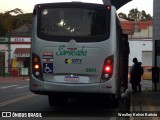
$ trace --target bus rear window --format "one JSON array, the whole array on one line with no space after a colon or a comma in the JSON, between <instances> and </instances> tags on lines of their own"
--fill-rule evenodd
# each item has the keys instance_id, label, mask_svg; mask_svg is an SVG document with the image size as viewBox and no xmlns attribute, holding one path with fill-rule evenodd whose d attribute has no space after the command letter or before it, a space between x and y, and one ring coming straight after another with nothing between
<instances>
[{"instance_id":1,"label":"bus rear window","mask_svg":"<svg viewBox=\"0 0 160 120\"><path fill-rule=\"evenodd\" d=\"M109 37L109 24L110 16L107 11L107 7L106 9L98 8L66 8L68 7L62 8L53 8L49 7L51 8L44 8L40 10L38 20L38 35L42 36L40 37L49 36L48 38L55 37L89 37L102 36Z\"/></svg>"}]
</instances>

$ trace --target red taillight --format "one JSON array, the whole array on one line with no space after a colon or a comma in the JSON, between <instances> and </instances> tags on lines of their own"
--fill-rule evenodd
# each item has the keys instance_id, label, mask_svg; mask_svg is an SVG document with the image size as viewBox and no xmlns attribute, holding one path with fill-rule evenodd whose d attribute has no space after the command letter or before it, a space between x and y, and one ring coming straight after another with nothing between
<instances>
[{"instance_id":1,"label":"red taillight","mask_svg":"<svg viewBox=\"0 0 160 120\"><path fill-rule=\"evenodd\" d=\"M102 74L101 79L102 79L101 82L103 82L109 80L111 78L113 70L113 56L111 56L107 58L106 59L104 63Z\"/></svg>"},{"instance_id":2,"label":"red taillight","mask_svg":"<svg viewBox=\"0 0 160 120\"><path fill-rule=\"evenodd\" d=\"M106 72L111 72L111 66L106 66L105 69Z\"/></svg>"},{"instance_id":3,"label":"red taillight","mask_svg":"<svg viewBox=\"0 0 160 120\"><path fill-rule=\"evenodd\" d=\"M37 55L33 53L32 56L32 67L33 65L32 69L32 73L34 76L35 77L41 80L42 80L43 77L41 64L40 57Z\"/></svg>"},{"instance_id":4,"label":"red taillight","mask_svg":"<svg viewBox=\"0 0 160 120\"><path fill-rule=\"evenodd\" d=\"M112 9L111 8L111 6L107 6L108 10Z\"/></svg>"},{"instance_id":5,"label":"red taillight","mask_svg":"<svg viewBox=\"0 0 160 120\"><path fill-rule=\"evenodd\" d=\"M106 62L107 64L108 65L109 65L113 62L109 59L108 58Z\"/></svg>"},{"instance_id":6,"label":"red taillight","mask_svg":"<svg viewBox=\"0 0 160 120\"><path fill-rule=\"evenodd\" d=\"M34 58L34 62L38 62L39 59L36 57Z\"/></svg>"}]
</instances>

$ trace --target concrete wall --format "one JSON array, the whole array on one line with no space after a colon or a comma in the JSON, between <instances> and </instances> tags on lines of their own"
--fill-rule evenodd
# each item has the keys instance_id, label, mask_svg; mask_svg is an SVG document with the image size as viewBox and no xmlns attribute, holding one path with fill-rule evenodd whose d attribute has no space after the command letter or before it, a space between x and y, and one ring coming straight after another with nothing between
<instances>
[{"instance_id":1,"label":"concrete wall","mask_svg":"<svg viewBox=\"0 0 160 120\"><path fill-rule=\"evenodd\" d=\"M143 29L138 32L134 32L134 35L132 35L132 38L152 38L153 36L153 26L149 26L149 27L146 28L148 29Z\"/></svg>"},{"instance_id":2,"label":"concrete wall","mask_svg":"<svg viewBox=\"0 0 160 120\"><path fill-rule=\"evenodd\" d=\"M152 52L152 39L129 39L130 52L129 59L129 66L131 66L133 64L132 59L135 57L137 57L138 61L142 62L142 66L150 66L152 65L152 61L151 61L147 63L146 62L145 60L144 63L146 64L143 64L142 57L142 53L145 52ZM144 61L144 58L143 59Z\"/></svg>"}]
</instances>

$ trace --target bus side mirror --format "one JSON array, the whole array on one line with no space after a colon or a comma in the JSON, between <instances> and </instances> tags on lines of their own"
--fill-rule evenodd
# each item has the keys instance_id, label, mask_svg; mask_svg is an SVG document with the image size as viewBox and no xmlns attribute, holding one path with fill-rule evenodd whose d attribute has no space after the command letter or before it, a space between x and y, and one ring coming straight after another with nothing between
<instances>
[{"instance_id":1,"label":"bus side mirror","mask_svg":"<svg viewBox=\"0 0 160 120\"><path fill-rule=\"evenodd\" d=\"M159 81L159 67L152 67L152 82L154 83L158 83Z\"/></svg>"}]
</instances>

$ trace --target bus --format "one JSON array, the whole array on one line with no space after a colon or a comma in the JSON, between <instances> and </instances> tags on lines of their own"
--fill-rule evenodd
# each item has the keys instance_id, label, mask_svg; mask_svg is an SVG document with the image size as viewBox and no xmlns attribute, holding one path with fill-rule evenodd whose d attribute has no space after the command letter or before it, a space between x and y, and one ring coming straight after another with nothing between
<instances>
[{"instance_id":1,"label":"bus","mask_svg":"<svg viewBox=\"0 0 160 120\"><path fill-rule=\"evenodd\" d=\"M128 88L128 61L129 47L127 35L123 34L120 23L117 16L115 7L111 5L97 4L92 3L70 2L65 2L61 3L52 3L36 4L33 13L33 22L32 39L31 48L30 91L39 94L48 95L48 101L51 106L57 105L61 105L68 102L69 98L76 97L83 97L92 96L97 97L101 96L113 99L113 101L117 101L121 98L122 94L126 92Z\"/></svg>"}]
</instances>

